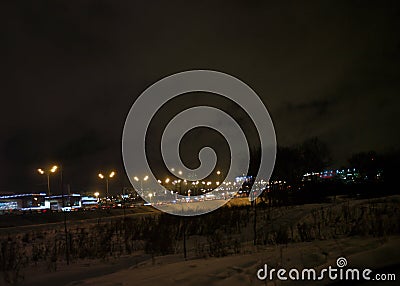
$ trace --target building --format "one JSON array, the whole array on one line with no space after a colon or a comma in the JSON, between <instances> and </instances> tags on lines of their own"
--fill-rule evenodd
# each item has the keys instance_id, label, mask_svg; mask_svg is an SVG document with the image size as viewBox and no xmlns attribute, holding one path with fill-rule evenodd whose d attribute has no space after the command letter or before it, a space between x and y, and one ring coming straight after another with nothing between
<instances>
[{"instance_id":1,"label":"building","mask_svg":"<svg viewBox=\"0 0 400 286\"><path fill-rule=\"evenodd\" d=\"M346 168L348 169L327 170L319 172L313 172L304 174L302 180L304 182L322 182L328 180L333 180L340 181L344 183L353 183L361 180L362 178L361 174L360 173L357 169L353 168Z\"/></svg>"},{"instance_id":2,"label":"building","mask_svg":"<svg viewBox=\"0 0 400 286\"><path fill-rule=\"evenodd\" d=\"M89 210L97 209L98 207L98 199L94 197L88 196L84 196L82 197L81 198L81 205L82 209L91 209Z\"/></svg>"},{"instance_id":3,"label":"building","mask_svg":"<svg viewBox=\"0 0 400 286\"><path fill-rule=\"evenodd\" d=\"M56 195L51 195L49 196L44 193L35 194L33 193L29 193L25 194L18 194L0 195L0 212L5 213L5 212L22 211L44 211L48 210L55 211L68 211L77 210L82 208L82 199L80 194ZM97 205L97 200L95 199Z\"/></svg>"},{"instance_id":4,"label":"building","mask_svg":"<svg viewBox=\"0 0 400 286\"><path fill-rule=\"evenodd\" d=\"M80 194L70 194L66 195L54 195L46 196L45 200L45 204L46 208L52 211L68 211L80 209L82 207L81 196Z\"/></svg>"},{"instance_id":5,"label":"building","mask_svg":"<svg viewBox=\"0 0 400 286\"><path fill-rule=\"evenodd\" d=\"M43 193L36 194L32 193L26 194L20 194L4 195L0 196L0 211L4 212L19 211L27 211L38 210L38 211L47 209L45 199L47 194Z\"/></svg>"}]
</instances>

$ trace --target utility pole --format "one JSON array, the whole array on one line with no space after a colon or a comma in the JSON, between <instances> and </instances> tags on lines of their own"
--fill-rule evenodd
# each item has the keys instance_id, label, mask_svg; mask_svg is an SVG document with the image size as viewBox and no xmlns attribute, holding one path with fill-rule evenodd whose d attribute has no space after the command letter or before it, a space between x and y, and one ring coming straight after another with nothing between
<instances>
[{"instance_id":1,"label":"utility pole","mask_svg":"<svg viewBox=\"0 0 400 286\"><path fill-rule=\"evenodd\" d=\"M65 200L63 184L63 170L61 165L60 168L60 180L62 196L62 202L64 217L64 226L65 238L66 260L68 266L69 264L69 250L68 235L67 224L67 220L65 208Z\"/></svg>"}]
</instances>

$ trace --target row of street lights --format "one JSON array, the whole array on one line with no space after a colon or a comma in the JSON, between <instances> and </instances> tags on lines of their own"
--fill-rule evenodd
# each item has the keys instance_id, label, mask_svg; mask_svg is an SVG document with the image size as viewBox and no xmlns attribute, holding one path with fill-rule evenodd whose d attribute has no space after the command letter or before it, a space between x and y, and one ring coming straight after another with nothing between
<instances>
[{"instance_id":1,"label":"row of street lights","mask_svg":"<svg viewBox=\"0 0 400 286\"><path fill-rule=\"evenodd\" d=\"M59 168L57 165L53 165L51 168L47 169L43 169L41 168L37 169L37 170L40 175L46 175L47 177L47 191L48 195L51 195L50 182L50 175L56 172ZM101 180L105 180L106 184L106 200L108 199L109 195L109 179L111 179L115 177L116 173L115 171L110 171L108 175L102 174L104 173L99 173L98 176ZM135 175L134 180L138 182L140 181L141 189L142 191L143 189L143 182L145 182L149 179L149 175L146 175L141 179ZM179 184L180 188L181 186L181 182L184 182L186 186L187 184L187 180L176 180L171 183L174 185ZM200 183L207 186L211 186L211 182L204 182L204 181ZM166 183L164 184L168 184L171 182L170 178L166 178L164 182ZM199 183L199 181L194 181L196 182L192 182L192 183L196 188ZM221 173L220 171L215 172L218 176L222 174ZM98 198L99 194L97 191L94 195ZM182 175L182 171L180 171L176 172L180 175ZM175 173L175 171L174 167L170 170ZM162 181L158 179L158 183L162 184ZM219 181L217 181L215 185L219 185Z\"/></svg>"},{"instance_id":2,"label":"row of street lights","mask_svg":"<svg viewBox=\"0 0 400 286\"><path fill-rule=\"evenodd\" d=\"M47 169L43 168L38 168L37 171L40 175L46 175L47 177L47 195L51 195L50 180L50 175L56 173L59 168L60 170L60 167L56 165L51 166L53 167ZM104 175L101 173L97 174L100 179L105 179L106 183L106 199L108 199L109 195L109 179L115 177L116 173L115 171L111 171L108 175ZM97 191L95 194L95 195L98 199L99 194ZM147 176L146 176L147 178L149 177Z\"/></svg>"}]
</instances>

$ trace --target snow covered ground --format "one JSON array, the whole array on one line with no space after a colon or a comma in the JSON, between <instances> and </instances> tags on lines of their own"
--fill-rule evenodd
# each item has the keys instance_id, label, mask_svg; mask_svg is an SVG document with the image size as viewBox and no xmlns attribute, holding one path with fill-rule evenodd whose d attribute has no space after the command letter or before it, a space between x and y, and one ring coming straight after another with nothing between
<instances>
[{"instance_id":1,"label":"snow covered ground","mask_svg":"<svg viewBox=\"0 0 400 286\"><path fill-rule=\"evenodd\" d=\"M152 258L148 255L139 253L133 256L105 262L95 261L88 261L75 264L65 268L61 266L57 272L43 274L32 269L25 274L28 279L20 285L71 285L91 286L102 285L106 286L137 285L185 285L189 286L206 285L225 285L229 286L238 285L281 285L282 281L261 281L257 279L256 273L265 263L274 268L282 267L288 269L295 267L299 269L304 267L320 269L326 266L336 266L336 258L345 257L348 262L348 267L368 268L381 273L395 273L398 280L400 276L400 235L384 238L372 238L356 237L334 240L294 243L287 246L248 247L247 253L220 258L195 259L185 261L181 255L171 255ZM299 282L287 281L282 284L311 285L322 285L329 284L329 281L317 282ZM374 282L374 285L399 285L386 281L381 284Z\"/></svg>"},{"instance_id":2,"label":"snow covered ground","mask_svg":"<svg viewBox=\"0 0 400 286\"><path fill-rule=\"evenodd\" d=\"M336 258L345 256L349 267L370 268L376 273L395 273L398 282L400 274L399 196L385 198L362 200L346 200L332 204L311 204L269 209L259 209L257 216L258 246L253 245L253 222L251 209L248 217L240 215L240 219L248 222L239 227L240 233L233 232L231 242L239 241L239 251L233 251L234 245L229 244L229 250L220 257L215 257L206 246L211 243L218 243L220 239L226 239L225 235L219 236L193 234L187 237L187 261L183 257L183 242L181 236L174 238L173 254L153 257L141 247L130 255L115 251L101 259L74 258L70 265L66 265L62 251L55 264L50 261L39 261L22 268L18 275L18 285L35 286L49 285L66 286L79 285L83 286L96 285L227 285L279 285L283 284L306 285L343 285L337 281L333 282L328 280L320 281L260 281L257 277L257 271L266 264L271 268L297 269L312 268L318 270L331 266L336 267ZM55 243L60 243L53 232L46 231L43 235L41 247ZM224 211L208 217L208 224L210 219L231 221ZM217 223L212 229L215 233L229 230ZM399 285L395 283L385 281L380 284L375 281L372 285ZM96 236L87 236L84 242L95 240L100 233L96 232ZM35 241L31 238L24 246L29 247ZM137 226L141 220L134 220L130 227ZM0 279L0 286L6 285L3 279ZM279 238L280 229L286 234ZM103 231L109 228L99 228L97 231ZM199 223L191 226L205 226ZM121 233L117 231L113 239ZM157 227L156 234L161 230ZM245 215L248 209L244 208ZM144 220L149 223L153 220ZM356 285L365 285L360 282Z\"/></svg>"}]
</instances>

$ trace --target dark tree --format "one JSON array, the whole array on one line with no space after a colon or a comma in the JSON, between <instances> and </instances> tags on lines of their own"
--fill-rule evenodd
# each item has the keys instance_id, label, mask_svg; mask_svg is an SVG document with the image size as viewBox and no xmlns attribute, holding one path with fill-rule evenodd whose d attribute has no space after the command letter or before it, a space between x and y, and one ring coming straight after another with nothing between
<instances>
[{"instance_id":1,"label":"dark tree","mask_svg":"<svg viewBox=\"0 0 400 286\"><path fill-rule=\"evenodd\" d=\"M351 167L357 168L359 171L367 173L368 172L375 172L381 163L381 158L377 154L375 151L370 151L368 152L362 152L354 154L348 159L348 161Z\"/></svg>"},{"instance_id":2,"label":"dark tree","mask_svg":"<svg viewBox=\"0 0 400 286\"><path fill-rule=\"evenodd\" d=\"M323 170L328 167L331 163L331 158L330 151L325 143L320 140L316 137L304 141L299 147L299 149L302 159L302 164L305 172L312 171L319 171Z\"/></svg>"},{"instance_id":3,"label":"dark tree","mask_svg":"<svg viewBox=\"0 0 400 286\"><path fill-rule=\"evenodd\" d=\"M317 138L311 138L296 146L288 147L278 147L276 161L274 170L271 180L286 180L289 184L294 185L298 184L301 180L303 175L307 172L314 171L321 171L331 164L330 152L326 144Z\"/></svg>"},{"instance_id":4,"label":"dark tree","mask_svg":"<svg viewBox=\"0 0 400 286\"><path fill-rule=\"evenodd\" d=\"M348 159L349 165L359 170L363 177L369 180L382 180L390 184L394 185L400 172L399 168L400 152L398 151L394 151L384 154L380 154L374 151L370 151L368 152L362 152L354 154Z\"/></svg>"},{"instance_id":5,"label":"dark tree","mask_svg":"<svg viewBox=\"0 0 400 286\"><path fill-rule=\"evenodd\" d=\"M286 180L289 184L293 184L299 181L303 173L302 162L301 155L298 148L294 147L278 147L277 152L276 160L273 174L272 175L271 180Z\"/></svg>"}]
</instances>

